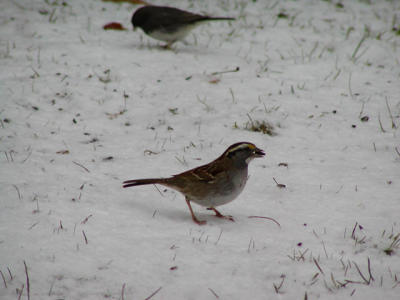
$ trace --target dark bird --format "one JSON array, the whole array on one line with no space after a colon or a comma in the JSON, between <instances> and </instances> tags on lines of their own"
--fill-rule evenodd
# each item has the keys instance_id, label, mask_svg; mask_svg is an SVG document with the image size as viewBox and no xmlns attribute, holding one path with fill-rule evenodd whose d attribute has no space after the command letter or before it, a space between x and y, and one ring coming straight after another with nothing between
<instances>
[{"instance_id":1,"label":"dark bird","mask_svg":"<svg viewBox=\"0 0 400 300\"><path fill-rule=\"evenodd\" d=\"M149 5L140 8L135 11L131 19L134 29L137 27L141 28L148 35L155 39L167 42L165 46L167 49L175 42L182 39L195 27L202 22L207 21L230 20L235 20L234 18L228 17L213 17L196 14L175 8L171 7Z\"/></svg>"}]
</instances>

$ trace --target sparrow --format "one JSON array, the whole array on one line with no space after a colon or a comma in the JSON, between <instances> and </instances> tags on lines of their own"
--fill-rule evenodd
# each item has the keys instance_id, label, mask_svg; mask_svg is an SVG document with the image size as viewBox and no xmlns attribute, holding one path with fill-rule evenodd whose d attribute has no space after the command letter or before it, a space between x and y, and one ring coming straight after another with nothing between
<instances>
[{"instance_id":1,"label":"sparrow","mask_svg":"<svg viewBox=\"0 0 400 300\"><path fill-rule=\"evenodd\" d=\"M135 30L138 27L142 29L145 33L155 39L163 41L168 43L163 47L168 48L175 42L182 39L195 27L202 22L207 21L230 20L235 20L234 18L228 17L212 17L193 13L171 7L150 5L139 8L134 12L131 21Z\"/></svg>"},{"instance_id":2,"label":"sparrow","mask_svg":"<svg viewBox=\"0 0 400 300\"><path fill-rule=\"evenodd\" d=\"M239 142L228 147L223 154L213 161L207 164L167 178L158 178L138 179L128 180L123 182L123 188L143 185L156 184L162 185L176 190L184 195L193 220L197 224L202 225L207 222L198 220L193 211L191 204L193 202L214 211L217 217L224 218L234 221L232 216L223 216L215 207L226 204L234 200L243 190L248 178L248 163L255 158L263 157L266 153L250 142Z\"/></svg>"}]
</instances>

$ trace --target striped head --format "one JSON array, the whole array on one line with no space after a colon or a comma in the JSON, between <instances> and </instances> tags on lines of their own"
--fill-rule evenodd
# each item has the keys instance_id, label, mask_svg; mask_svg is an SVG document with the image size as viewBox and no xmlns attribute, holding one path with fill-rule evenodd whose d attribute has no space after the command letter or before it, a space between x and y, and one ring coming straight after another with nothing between
<instances>
[{"instance_id":1,"label":"striped head","mask_svg":"<svg viewBox=\"0 0 400 300\"><path fill-rule=\"evenodd\" d=\"M228 147L228 149L223 153L221 157L225 157L231 159L235 161L239 164L243 164L244 162L247 166L252 159L259 157L263 157L266 153L264 151L258 148L253 144L248 142L240 142L232 145Z\"/></svg>"}]
</instances>

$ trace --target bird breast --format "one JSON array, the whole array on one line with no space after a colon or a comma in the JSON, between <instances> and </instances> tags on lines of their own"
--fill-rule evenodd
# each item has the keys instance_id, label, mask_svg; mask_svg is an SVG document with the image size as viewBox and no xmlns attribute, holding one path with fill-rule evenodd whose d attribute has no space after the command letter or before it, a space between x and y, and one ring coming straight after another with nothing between
<instances>
[{"instance_id":1,"label":"bird breast","mask_svg":"<svg viewBox=\"0 0 400 300\"><path fill-rule=\"evenodd\" d=\"M190 200L202 206L209 207L214 207L226 204L234 200L243 190L246 184L248 177L247 167L245 170L239 170L230 176L226 176L220 180L218 185L220 187L216 190L215 186L209 186L207 195L202 195L204 196L200 198L194 197L190 197Z\"/></svg>"}]
</instances>

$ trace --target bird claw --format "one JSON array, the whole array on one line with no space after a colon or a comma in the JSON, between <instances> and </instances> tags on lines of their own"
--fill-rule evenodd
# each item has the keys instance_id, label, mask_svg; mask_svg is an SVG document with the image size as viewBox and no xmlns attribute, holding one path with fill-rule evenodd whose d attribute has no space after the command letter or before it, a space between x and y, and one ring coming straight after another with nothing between
<instances>
[{"instance_id":1,"label":"bird claw","mask_svg":"<svg viewBox=\"0 0 400 300\"><path fill-rule=\"evenodd\" d=\"M199 221L201 220L194 220L195 223L201 226L206 224L208 222L204 220Z\"/></svg>"},{"instance_id":2,"label":"bird claw","mask_svg":"<svg viewBox=\"0 0 400 300\"><path fill-rule=\"evenodd\" d=\"M219 212L219 211L214 208L210 207L212 208L206 208L209 210L213 210L215 213L215 217L221 218L229 220L233 222L235 222L234 218L232 217L234 216L228 215L224 215Z\"/></svg>"},{"instance_id":3,"label":"bird claw","mask_svg":"<svg viewBox=\"0 0 400 300\"><path fill-rule=\"evenodd\" d=\"M228 215L214 215L219 218L223 218L229 220L233 222L235 222L234 218L232 217L234 216Z\"/></svg>"}]
</instances>

